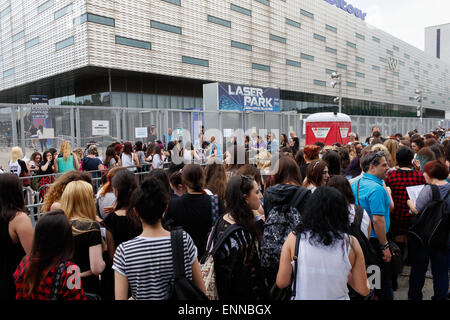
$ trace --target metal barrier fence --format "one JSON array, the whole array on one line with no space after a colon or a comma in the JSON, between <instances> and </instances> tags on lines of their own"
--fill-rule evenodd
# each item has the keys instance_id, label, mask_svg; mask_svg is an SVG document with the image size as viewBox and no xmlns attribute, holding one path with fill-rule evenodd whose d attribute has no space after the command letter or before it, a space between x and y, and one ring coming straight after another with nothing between
<instances>
[{"instance_id":1,"label":"metal barrier fence","mask_svg":"<svg viewBox=\"0 0 450 320\"><path fill-rule=\"evenodd\" d=\"M78 147L84 148L89 141L95 141L102 152L112 141L135 141L139 140L146 142L158 139L166 144L169 128L173 129L173 135L185 139L189 138L193 144L198 143L201 126L206 130L215 129L223 136L227 136L227 131L241 129L245 132L264 129L268 131L277 130L280 134L294 132L302 141L304 121L308 115L293 111L276 113L266 112L209 111L197 110L152 109L119 107L91 106L68 106L64 105L52 106L43 105L49 109L42 114L32 110L36 105L23 105L0 104L0 147L19 145L24 150L32 147L32 143L36 143L39 150L50 147L58 148L61 141L68 140L73 148ZM398 132L404 134L411 130L416 129L422 132L427 132L441 125L448 125L448 121L441 119L425 119L421 120L417 118L398 118L367 116L350 116L353 122L352 130L358 133L361 139L368 137L372 126L376 125L380 127L384 136ZM30 130L33 118L46 117L47 126L53 129L53 138L37 140L31 138ZM103 131L96 128L98 121L104 121ZM148 136L142 139L140 133ZM135 128L141 128L138 133Z\"/></svg>"},{"instance_id":2,"label":"metal barrier fence","mask_svg":"<svg viewBox=\"0 0 450 320\"><path fill-rule=\"evenodd\" d=\"M23 187L24 196L25 202L25 207L28 212L30 218L33 226L34 227L41 214L41 208L43 204L44 200L40 194L42 190L51 186L51 184L46 184L41 186L36 190L29 186ZM98 173L103 174L110 170L108 169L101 170L83 171L91 175L92 179L93 186L100 186L101 175L98 177L92 177L92 175L96 175ZM139 172L135 171L134 173L139 184L144 180L146 176L150 174L151 171L143 171ZM27 177L19 177L20 180L36 178L42 178L51 176L55 176L55 180L64 173L57 173L55 174L43 175ZM128 167L123 167L124 169L128 169L132 168L137 169L141 166L130 166Z\"/></svg>"}]
</instances>

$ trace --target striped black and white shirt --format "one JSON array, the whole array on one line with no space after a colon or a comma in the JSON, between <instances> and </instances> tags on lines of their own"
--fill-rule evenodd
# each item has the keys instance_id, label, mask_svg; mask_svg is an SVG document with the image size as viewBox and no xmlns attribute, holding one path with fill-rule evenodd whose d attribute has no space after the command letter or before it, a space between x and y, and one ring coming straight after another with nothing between
<instances>
[{"instance_id":1,"label":"striped black and white shirt","mask_svg":"<svg viewBox=\"0 0 450 320\"><path fill-rule=\"evenodd\" d=\"M173 275L174 271L170 236L165 237L149 238L139 236L133 239L120 244L116 250L114 258L113 269L127 278L131 289L132 297L137 300L162 300L166 294L168 286L173 280ZM192 264L197 260L197 249L189 235L183 231L184 253L184 261L186 277L192 281Z\"/></svg>"}]
</instances>

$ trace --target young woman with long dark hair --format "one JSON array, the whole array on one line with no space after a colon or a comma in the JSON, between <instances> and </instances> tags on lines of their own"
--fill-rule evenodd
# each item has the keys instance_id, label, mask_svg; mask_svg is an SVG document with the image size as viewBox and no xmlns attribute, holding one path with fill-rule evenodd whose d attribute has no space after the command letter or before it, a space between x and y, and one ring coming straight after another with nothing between
<instances>
[{"instance_id":1,"label":"young woman with long dark hair","mask_svg":"<svg viewBox=\"0 0 450 320\"><path fill-rule=\"evenodd\" d=\"M213 236L215 241L225 232L227 228L234 224L241 227L230 234L217 251L214 257L214 261L216 277L216 284L220 300L255 300L268 299L268 291L264 281L264 276L260 267L260 264L257 244L261 238L260 230L255 221L253 211L258 209L260 204L259 190L259 186L253 178L241 175L238 175L231 178L228 184L226 192L226 214L220 217L216 224L215 234Z\"/></svg>"},{"instance_id":2,"label":"young woman with long dark hair","mask_svg":"<svg viewBox=\"0 0 450 320\"><path fill-rule=\"evenodd\" d=\"M347 283L356 291L365 297L370 292L367 281L366 268L362 250L357 240L350 233L347 203L338 190L330 187L318 187L309 199L302 217L302 223L298 224L295 231L290 234L284 243L281 255L279 269L276 282L279 288L285 288L291 285L294 262L294 257L297 257L296 291L292 293L295 300L349 300ZM297 236L299 238L299 251L295 252Z\"/></svg>"},{"instance_id":3,"label":"young woman with long dark hair","mask_svg":"<svg viewBox=\"0 0 450 320\"><path fill-rule=\"evenodd\" d=\"M224 210L222 201L219 197L217 204L212 202L212 198L204 193L205 182L205 178L203 170L201 166L197 164L188 164L183 167L182 172L182 183L186 189L187 193L178 198L171 200L164 218L164 224L168 227L176 227L181 226L192 238L198 250L198 256L202 257L206 248L208 234L213 223L213 216L220 216Z\"/></svg>"},{"instance_id":4,"label":"young woman with long dark hair","mask_svg":"<svg viewBox=\"0 0 450 320\"><path fill-rule=\"evenodd\" d=\"M17 268L14 274L16 286L16 300L48 300L52 299L57 300L85 300L86 298L80 280L79 267L71 261L74 247L73 241L72 228L68 220L63 211L58 209L47 213L40 218L36 225L32 249L29 255L26 256ZM56 293L51 291L56 284L54 279L59 276L59 285L56 289Z\"/></svg>"},{"instance_id":5,"label":"young woman with long dark hair","mask_svg":"<svg viewBox=\"0 0 450 320\"><path fill-rule=\"evenodd\" d=\"M22 185L17 175L8 173L0 174L0 247L0 300L14 300L15 296L15 288L12 276L17 266L25 255L30 253L32 245L33 233L33 228L29 217L25 212L25 205L22 190Z\"/></svg>"},{"instance_id":6,"label":"young woman with long dark hair","mask_svg":"<svg viewBox=\"0 0 450 320\"><path fill-rule=\"evenodd\" d=\"M106 169L110 169L121 165L121 161L119 156L117 155L115 150L112 146L108 147L105 153L105 159L103 160L103 164Z\"/></svg>"},{"instance_id":7,"label":"young woman with long dark hair","mask_svg":"<svg viewBox=\"0 0 450 320\"><path fill-rule=\"evenodd\" d=\"M315 160L310 163L308 167L306 172L306 176L303 182L303 187L310 189L313 193L317 187L326 185L328 181L330 176L327 163L322 160Z\"/></svg>"},{"instance_id":8,"label":"young woman with long dark hair","mask_svg":"<svg viewBox=\"0 0 450 320\"><path fill-rule=\"evenodd\" d=\"M114 257L115 285L115 300L126 300L130 297L129 292L131 292L131 298L135 300L161 300L165 297L168 286L173 278L174 271L171 244L171 234L162 227L162 216L167 207L169 196L166 186L159 180L153 177L145 178L141 186L136 189L132 195L133 211L138 215L143 227L141 235L121 244L117 249ZM186 277L194 282L201 291L205 292L205 286L202 278L201 269L197 256L197 250L188 232L183 232L184 264Z\"/></svg>"},{"instance_id":9,"label":"young woman with long dark hair","mask_svg":"<svg viewBox=\"0 0 450 320\"><path fill-rule=\"evenodd\" d=\"M138 218L134 213L132 209L131 196L133 192L137 187L137 183L135 175L131 172L127 170L119 170L114 176L111 182L116 198L114 212L110 213L104 220L104 223L113 235L115 247L118 247L122 242L127 241L139 235L142 231L142 227Z\"/></svg>"}]
</instances>

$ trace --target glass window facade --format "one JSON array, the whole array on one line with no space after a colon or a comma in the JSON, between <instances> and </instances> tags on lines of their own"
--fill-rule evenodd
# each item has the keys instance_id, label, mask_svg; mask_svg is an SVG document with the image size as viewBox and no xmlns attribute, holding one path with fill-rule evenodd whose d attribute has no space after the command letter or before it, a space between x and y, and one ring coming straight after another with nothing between
<instances>
[{"instance_id":1,"label":"glass window facade","mask_svg":"<svg viewBox=\"0 0 450 320\"><path fill-rule=\"evenodd\" d=\"M347 70L347 65L341 63L337 63L336 66L338 69L342 69Z\"/></svg>"},{"instance_id":2,"label":"glass window facade","mask_svg":"<svg viewBox=\"0 0 450 320\"><path fill-rule=\"evenodd\" d=\"M286 38L281 37L273 34L269 34L271 35L269 36L270 40L276 41L281 43L286 44Z\"/></svg>"},{"instance_id":3,"label":"glass window facade","mask_svg":"<svg viewBox=\"0 0 450 320\"><path fill-rule=\"evenodd\" d=\"M150 24L151 28L153 28L157 29L174 33L178 34L182 34L182 30L181 27L176 26L160 22L152 20L151 19Z\"/></svg>"},{"instance_id":4,"label":"glass window facade","mask_svg":"<svg viewBox=\"0 0 450 320\"><path fill-rule=\"evenodd\" d=\"M33 39L26 42L25 44L25 48L27 49L32 47L38 44L39 44L39 37L37 37Z\"/></svg>"},{"instance_id":5,"label":"glass window facade","mask_svg":"<svg viewBox=\"0 0 450 320\"><path fill-rule=\"evenodd\" d=\"M314 85L322 86L326 87L326 81L318 80L314 80Z\"/></svg>"},{"instance_id":6,"label":"glass window facade","mask_svg":"<svg viewBox=\"0 0 450 320\"><path fill-rule=\"evenodd\" d=\"M264 71L270 72L270 66L266 65L264 65L256 63L252 63L252 69L254 69Z\"/></svg>"},{"instance_id":7,"label":"glass window facade","mask_svg":"<svg viewBox=\"0 0 450 320\"><path fill-rule=\"evenodd\" d=\"M37 12L38 10L38 14L43 12L49 8L54 4L54 0L49 0L47 1L38 7Z\"/></svg>"},{"instance_id":8,"label":"glass window facade","mask_svg":"<svg viewBox=\"0 0 450 320\"><path fill-rule=\"evenodd\" d=\"M74 44L74 37L72 36L55 44L56 48L57 51L66 47L70 46Z\"/></svg>"},{"instance_id":9,"label":"glass window facade","mask_svg":"<svg viewBox=\"0 0 450 320\"><path fill-rule=\"evenodd\" d=\"M325 69L326 73L332 75L330 74L337 73L337 71L336 70L328 69L329 68Z\"/></svg>"},{"instance_id":10,"label":"glass window facade","mask_svg":"<svg viewBox=\"0 0 450 320\"><path fill-rule=\"evenodd\" d=\"M162 1L166 2L180 6L181 6L181 0L164 0Z\"/></svg>"},{"instance_id":11,"label":"glass window facade","mask_svg":"<svg viewBox=\"0 0 450 320\"><path fill-rule=\"evenodd\" d=\"M234 47L241 49L248 50L248 51L252 51L252 46L247 44L235 41L232 40L231 42L231 46Z\"/></svg>"},{"instance_id":12,"label":"glass window facade","mask_svg":"<svg viewBox=\"0 0 450 320\"><path fill-rule=\"evenodd\" d=\"M372 69L378 71L380 71L380 67L378 66L372 65Z\"/></svg>"},{"instance_id":13,"label":"glass window facade","mask_svg":"<svg viewBox=\"0 0 450 320\"><path fill-rule=\"evenodd\" d=\"M347 46L351 47L356 49L356 44L351 42L347 41Z\"/></svg>"},{"instance_id":14,"label":"glass window facade","mask_svg":"<svg viewBox=\"0 0 450 320\"><path fill-rule=\"evenodd\" d=\"M347 80L347 85L348 87L352 87L356 88L356 82L348 82Z\"/></svg>"},{"instance_id":15,"label":"glass window facade","mask_svg":"<svg viewBox=\"0 0 450 320\"><path fill-rule=\"evenodd\" d=\"M365 74L360 72L357 72L354 74L358 77L365 78Z\"/></svg>"},{"instance_id":16,"label":"glass window facade","mask_svg":"<svg viewBox=\"0 0 450 320\"><path fill-rule=\"evenodd\" d=\"M22 31L17 33L14 36L13 34L12 41L14 42L19 40L23 38L25 34L23 29Z\"/></svg>"},{"instance_id":17,"label":"glass window facade","mask_svg":"<svg viewBox=\"0 0 450 320\"><path fill-rule=\"evenodd\" d=\"M231 5L231 10L241 13L246 15L251 16L252 14L251 10L245 8L232 4Z\"/></svg>"},{"instance_id":18,"label":"glass window facade","mask_svg":"<svg viewBox=\"0 0 450 320\"><path fill-rule=\"evenodd\" d=\"M326 47L326 52L333 53L333 54L337 54L337 50L329 47Z\"/></svg>"},{"instance_id":19,"label":"glass window facade","mask_svg":"<svg viewBox=\"0 0 450 320\"><path fill-rule=\"evenodd\" d=\"M9 69L3 72L3 77L6 78L13 75L14 73L14 68L10 68L12 69Z\"/></svg>"},{"instance_id":20,"label":"glass window facade","mask_svg":"<svg viewBox=\"0 0 450 320\"><path fill-rule=\"evenodd\" d=\"M335 33L337 33L337 28L329 25L327 23L325 26L327 30L331 31Z\"/></svg>"},{"instance_id":21,"label":"glass window facade","mask_svg":"<svg viewBox=\"0 0 450 320\"><path fill-rule=\"evenodd\" d=\"M361 34L357 33L355 34L356 38L363 40L365 40L365 36Z\"/></svg>"},{"instance_id":22,"label":"glass window facade","mask_svg":"<svg viewBox=\"0 0 450 320\"><path fill-rule=\"evenodd\" d=\"M188 64L198 65L200 66L209 67L209 61L204 59L195 58L186 56L182 56L182 62Z\"/></svg>"},{"instance_id":23,"label":"glass window facade","mask_svg":"<svg viewBox=\"0 0 450 320\"><path fill-rule=\"evenodd\" d=\"M355 60L356 58L356 61L363 63L365 63L365 58L360 57L356 56Z\"/></svg>"},{"instance_id":24,"label":"glass window facade","mask_svg":"<svg viewBox=\"0 0 450 320\"><path fill-rule=\"evenodd\" d=\"M263 4L267 6L270 6L270 1L268 0L255 0L258 2Z\"/></svg>"},{"instance_id":25,"label":"glass window facade","mask_svg":"<svg viewBox=\"0 0 450 320\"><path fill-rule=\"evenodd\" d=\"M372 40L378 43L382 42L381 41L380 39L374 36L373 35Z\"/></svg>"},{"instance_id":26,"label":"glass window facade","mask_svg":"<svg viewBox=\"0 0 450 320\"><path fill-rule=\"evenodd\" d=\"M226 27L231 28L231 23L230 21L219 18L209 15L208 16L208 22L210 22L221 25Z\"/></svg>"},{"instance_id":27,"label":"glass window facade","mask_svg":"<svg viewBox=\"0 0 450 320\"><path fill-rule=\"evenodd\" d=\"M292 20L288 18L285 18L285 20L286 24L299 28L301 28L301 24L299 22Z\"/></svg>"},{"instance_id":28,"label":"glass window facade","mask_svg":"<svg viewBox=\"0 0 450 320\"><path fill-rule=\"evenodd\" d=\"M11 12L11 6L9 6L7 7L0 12L0 18L2 18L7 15L7 14Z\"/></svg>"},{"instance_id":29,"label":"glass window facade","mask_svg":"<svg viewBox=\"0 0 450 320\"><path fill-rule=\"evenodd\" d=\"M297 67L301 67L301 63L300 62L287 59L286 62L286 64L292 66Z\"/></svg>"},{"instance_id":30,"label":"glass window facade","mask_svg":"<svg viewBox=\"0 0 450 320\"><path fill-rule=\"evenodd\" d=\"M151 50L151 44L150 42L134 39L132 39L116 35L115 38L116 45L117 44L125 45L127 46L139 48L149 50Z\"/></svg>"},{"instance_id":31,"label":"glass window facade","mask_svg":"<svg viewBox=\"0 0 450 320\"><path fill-rule=\"evenodd\" d=\"M300 13L305 16L309 18L315 19L314 18L314 14L303 9L301 9Z\"/></svg>"},{"instance_id":32,"label":"glass window facade","mask_svg":"<svg viewBox=\"0 0 450 320\"><path fill-rule=\"evenodd\" d=\"M303 53L301 53L301 59L310 60L310 61L314 61L314 56Z\"/></svg>"},{"instance_id":33,"label":"glass window facade","mask_svg":"<svg viewBox=\"0 0 450 320\"><path fill-rule=\"evenodd\" d=\"M323 36L316 33L314 33L313 37L318 40L325 42L326 42L326 37Z\"/></svg>"},{"instance_id":34,"label":"glass window facade","mask_svg":"<svg viewBox=\"0 0 450 320\"><path fill-rule=\"evenodd\" d=\"M86 17L88 22L92 22L95 23L109 26L114 27L115 25L115 20L112 18L107 17L94 14L90 13L87 13L87 17Z\"/></svg>"},{"instance_id":35,"label":"glass window facade","mask_svg":"<svg viewBox=\"0 0 450 320\"><path fill-rule=\"evenodd\" d=\"M72 7L73 7L72 3L68 5L59 10L54 13L54 18L55 20L60 18L68 13L72 11Z\"/></svg>"}]
</instances>

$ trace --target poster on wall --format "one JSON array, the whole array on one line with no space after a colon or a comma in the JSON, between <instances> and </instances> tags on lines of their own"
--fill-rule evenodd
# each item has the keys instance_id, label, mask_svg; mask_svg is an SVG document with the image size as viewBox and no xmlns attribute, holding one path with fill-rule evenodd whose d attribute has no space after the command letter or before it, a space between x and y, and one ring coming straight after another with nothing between
<instances>
[{"instance_id":1,"label":"poster on wall","mask_svg":"<svg viewBox=\"0 0 450 320\"><path fill-rule=\"evenodd\" d=\"M31 114L32 126L37 129L41 129L42 136L41 137L42 139L54 139L54 134L52 134L48 131L45 130L51 128L52 125L51 120L49 117L49 112L50 108L48 105L48 101L47 96L30 96L30 103L32 103L31 110ZM47 147L52 147L52 142L53 141L49 140L45 142Z\"/></svg>"},{"instance_id":2,"label":"poster on wall","mask_svg":"<svg viewBox=\"0 0 450 320\"><path fill-rule=\"evenodd\" d=\"M313 127L312 130L316 138L325 138L327 137L330 130L330 128L328 127Z\"/></svg>"},{"instance_id":3,"label":"poster on wall","mask_svg":"<svg viewBox=\"0 0 450 320\"><path fill-rule=\"evenodd\" d=\"M135 138L147 138L148 136L148 131L147 127L138 127L136 128L135 129Z\"/></svg>"},{"instance_id":4,"label":"poster on wall","mask_svg":"<svg viewBox=\"0 0 450 320\"><path fill-rule=\"evenodd\" d=\"M218 83L218 96L219 110L251 111L272 112L280 112L280 90L278 89L253 86L240 85L228 83Z\"/></svg>"},{"instance_id":5,"label":"poster on wall","mask_svg":"<svg viewBox=\"0 0 450 320\"><path fill-rule=\"evenodd\" d=\"M109 121L99 120L92 120L92 135L95 136L107 136L110 134L109 125Z\"/></svg>"},{"instance_id":6,"label":"poster on wall","mask_svg":"<svg viewBox=\"0 0 450 320\"><path fill-rule=\"evenodd\" d=\"M349 128L340 128L341 139L342 138L347 138L349 132Z\"/></svg>"}]
</instances>

